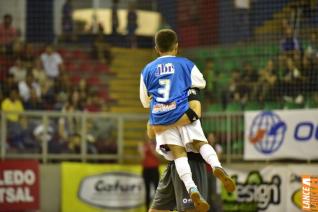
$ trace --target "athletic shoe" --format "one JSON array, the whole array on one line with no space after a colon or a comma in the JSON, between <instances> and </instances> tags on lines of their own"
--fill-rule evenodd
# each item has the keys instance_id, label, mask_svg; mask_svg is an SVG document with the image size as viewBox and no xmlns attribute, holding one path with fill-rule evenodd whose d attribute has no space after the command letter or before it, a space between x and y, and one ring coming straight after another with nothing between
<instances>
[{"instance_id":1,"label":"athletic shoe","mask_svg":"<svg viewBox=\"0 0 318 212\"><path fill-rule=\"evenodd\" d=\"M194 205L196 210L199 212L206 212L208 211L210 207L208 203L204 199L201 195L196 187L193 187L189 189L189 194L192 201Z\"/></svg>"},{"instance_id":2,"label":"athletic shoe","mask_svg":"<svg viewBox=\"0 0 318 212\"><path fill-rule=\"evenodd\" d=\"M227 174L223 168L219 167L215 167L213 172L214 176L218 178L223 184L225 188L228 192L232 192L234 191L236 187L235 183L231 177Z\"/></svg>"}]
</instances>

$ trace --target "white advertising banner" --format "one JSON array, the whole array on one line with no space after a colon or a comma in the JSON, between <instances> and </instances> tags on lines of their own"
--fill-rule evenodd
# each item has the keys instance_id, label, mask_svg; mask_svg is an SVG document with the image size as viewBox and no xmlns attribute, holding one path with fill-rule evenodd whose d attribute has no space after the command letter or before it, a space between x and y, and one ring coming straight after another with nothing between
<instances>
[{"instance_id":1,"label":"white advertising banner","mask_svg":"<svg viewBox=\"0 0 318 212\"><path fill-rule=\"evenodd\" d=\"M318 175L318 165L271 165L256 169L227 169L228 173L236 180L237 188L234 193L229 193L222 189L221 195L223 202L223 211L248 211L271 212L302 212L302 176L306 175L314 177Z\"/></svg>"},{"instance_id":2,"label":"white advertising banner","mask_svg":"<svg viewBox=\"0 0 318 212\"><path fill-rule=\"evenodd\" d=\"M318 110L311 110L286 110L264 111L245 112L245 136L244 155L244 159L249 160L259 160L282 159L300 159L307 160L318 159Z\"/></svg>"}]
</instances>

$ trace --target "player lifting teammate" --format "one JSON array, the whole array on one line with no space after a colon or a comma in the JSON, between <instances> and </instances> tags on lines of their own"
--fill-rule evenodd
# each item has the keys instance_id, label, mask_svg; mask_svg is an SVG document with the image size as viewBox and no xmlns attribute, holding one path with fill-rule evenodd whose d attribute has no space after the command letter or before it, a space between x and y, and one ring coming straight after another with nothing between
<instances>
[{"instance_id":1,"label":"player lifting teammate","mask_svg":"<svg viewBox=\"0 0 318 212\"><path fill-rule=\"evenodd\" d=\"M223 170L215 152L213 148L208 144L203 132L199 118L201 113L201 106L195 95L199 89L205 88L205 81L201 73L198 69L190 60L176 56L178 49L178 45L176 33L171 30L160 30L155 37L155 47L160 57L147 65L142 72L140 83L140 98L144 107L150 107L150 116L149 121L156 131L157 151L163 155L166 159L174 161L176 171L184 184L196 209L200 211L207 211L209 207L207 203L198 191L197 186L192 179L192 175L187 156L187 152L199 152L207 163L213 168L215 176L219 178L224 184L226 189L231 192L235 189L235 185L232 179ZM165 194L164 181L168 179L164 175L159 185L154 199L154 203L152 207L153 211L164 209L170 209L162 207L157 200L164 199L159 197ZM161 125L167 125L166 128Z\"/></svg>"}]
</instances>

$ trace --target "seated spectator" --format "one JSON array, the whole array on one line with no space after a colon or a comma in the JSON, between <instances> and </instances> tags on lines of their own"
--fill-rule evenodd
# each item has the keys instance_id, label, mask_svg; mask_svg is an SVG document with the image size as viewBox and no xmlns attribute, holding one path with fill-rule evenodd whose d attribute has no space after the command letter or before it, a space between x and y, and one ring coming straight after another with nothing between
<instances>
[{"instance_id":1,"label":"seated spectator","mask_svg":"<svg viewBox=\"0 0 318 212\"><path fill-rule=\"evenodd\" d=\"M43 54L42 52L41 58L42 64L43 62L44 69L48 77L52 79L56 79L59 75L62 70L63 72L63 61L59 53L55 51L51 45L46 46L46 50Z\"/></svg>"},{"instance_id":2,"label":"seated spectator","mask_svg":"<svg viewBox=\"0 0 318 212\"><path fill-rule=\"evenodd\" d=\"M103 100L98 96L97 91L91 91L87 97L85 105L85 110L89 112L101 112L103 103Z\"/></svg>"},{"instance_id":3,"label":"seated spectator","mask_svg":"<svg viewBox=\"0 0 318 212\"><path fill-rule=\"evenodd\" d=\"M266 67L264 69L260 70L258 80L256 84L254 91L253 89L252 99L262 102L269 96L268 94L273 90L276 84L277 78L277 77L275 74L274 68L274 64L272 60L269 60L267 63Z\"/></svg>"},{"instance_id":4,"label":"seated spectator","mask_svg":"<svg viewBox=\"0 0 318 212\"><path fill-rule=\"evenodd\" d=\"M231 78L230 83L228 90L228 95L227 99L228 99L231 101L242 103L245 103L248 99L249 90L248 89L244 84L239 70L235 69L236 70L233 70Z\"/></svg>"},{"instance_id":5,"label":"seated spectator","mask_svg":"<svg viewBox=\"0 0 318 212\"><path fill-rule=\"evenodd\" d=\"M207 58L205 61L205 66L203 71L204 77L206 80L206 89L203 91L205 92L204 97L205 95L205 100L209 101L210 100L214 100L216 97L217 92L218 94L218 88L217 83L218 79L218 75L214 69L214 62L212 58Z\"/></svg>"},{"instance_id":6,"label":"seated spectator","mask_svg":"<svg viewBox=\"0 0 318 212\"><path fill-rule=\"evenodd\" d=\"M17 82L24 81L26 77L27 73L27 71L25 67L24 67L21 59L19 57L15 62L14 66L13 66L9 69L9 73L13 75L14 77L15 82Z\"/></svg>"},{"instance_id":7,"label":"seated spectator","mask_svg":"<svg viewBox=\"0 0 318 212\"><path fill-rule=\"evenodd\" d=\"M35 89L31 89L30 94L30 98L26 101L24 102L24 106L26 110L42 110L44 108L43 103L41 99L37 94Z\"/></svg>"},{"instance_id":8,"label":"seated spectator","mask_svg":"<svg viewBox=\"0 0 318 212\"><path fill-rule=\"evenodd\" d=\"M3 17L3 23L0 24L0 50L3 50L4 53L8 55L12 54L13 50L13 44L16 39L17 39L18 35L16 28L12 26L13 17L9 14L5 14Z\"/></svg>"},{"instance_id":9,"label":"seated spectator","mask_svg":"<svg viewBox=\"0 0 318 212\"><path fill-rule=\"evenodd\" d=\"M19 82L19 91L20 95L24 102L30 101L29 100L31 96L31 93L34 92L34 96L35 94L37 98L41 98L41 89L39 85L35 80L32 73L28 73L28 74L25 81L23 81Z\"/></svg>"},{"instance_id":10,"label":"seated spectator","mask_svg":"<svg viewBox=\"0 0 318 212\"><path fill-rule=\"evenodd\" d=\"M32 73L35 79L40 85L42 89L46 86L48 78L44 70L42 65L41 60L40 58L36 58L33 62L32 71Z\"/></svg>"},{"instance_id":11,"label":"seated spectator","mask_svg":"<svg viewBox=\"0 0 318 212\"><path fill-rule=\"evenodd\" d=\"M34 61L35 57L34 48L33 50L33 45L29 43L25 44L24 44L22 53L21 58L22 61L25 68L26 67L28 69L32 68L33 66Z\"/></svg>"},{"instance_id":12,"label":"seated spectator","mask_svg":"<svg viewBox=\"0 0 318 212\"><path fill-rule=\"evenodd\" d=\"M12 74L8 74L8 75L2 82L1 87L2 95L5 97L9 97L10 95L10 91L15 88L17 87L17 83L15 82L14 75Z\"/></svg>"},{"instance_id":13,"label":"seated spectator","mask_svg":"<svg viewBox=\"0 0 318 212\"><path fill-rule=\"evenodd\" d=\"M283 74L282 75L278 85L278 90L279 94L283 96L285 101L293 101L297 99L297 102L302 103L303 101L302 93L300 93L304 91L301 88L304 78L301 73L299 68L297 67L292 59L293 58L287 58L286 63L286 68Z\"/></svg>"},{"instance_id":14,"label":"seated spectator","mask_svg":"<svg viewBox=\"0 0 318 212\"><path fill-rule=\"evenodd\" d=\"M245 88L246 91L247 89L248 95L248 96L252 96L251 95L252 90L254 90L255 84L258 80L258 74L255 69L254 69L250 63L244 63L242 72L241 77L242 81L240 86Z\"/></svg>"}]
</instances>

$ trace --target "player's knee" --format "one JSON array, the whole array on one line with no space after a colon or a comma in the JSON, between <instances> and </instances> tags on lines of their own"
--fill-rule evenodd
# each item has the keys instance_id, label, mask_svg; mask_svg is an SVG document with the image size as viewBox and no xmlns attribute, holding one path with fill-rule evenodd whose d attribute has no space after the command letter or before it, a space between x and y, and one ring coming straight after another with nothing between
<instances>
[{"instance_id":1,"label":"player's knee","mask_svg":"<svg viewBox=\"0 0 318 212\"><path fill-rule=\"evenodd\" d=\"M169 148L172 153L172 154L175 159L182 157L186 157L187 155L185 148L181 146L175 145L168 145Z\"/></svg>"},{"instance_id":2,"label":"player's knee","mask_svg":"<svg viewBox=\"0 0 318 212\"><path fill-rule=\"evenodd\" d=\"M199 152L201 147L206 144L207 144L207 142L194 140L192 145L195 150Z\"/></svg>"}]
</instances>

